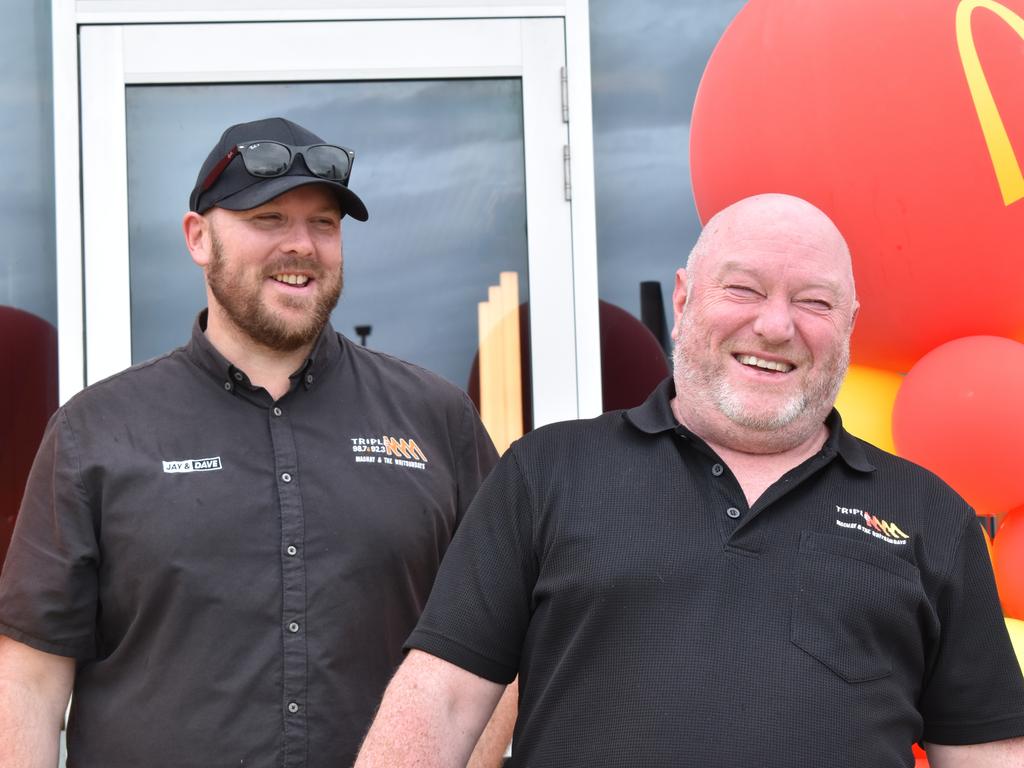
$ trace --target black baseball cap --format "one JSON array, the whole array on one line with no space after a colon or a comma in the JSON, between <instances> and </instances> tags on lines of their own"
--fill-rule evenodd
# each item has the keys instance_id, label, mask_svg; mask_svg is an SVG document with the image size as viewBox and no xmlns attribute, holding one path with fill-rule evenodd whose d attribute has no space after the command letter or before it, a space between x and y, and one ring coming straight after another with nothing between
<instances>
[{"instance_id":1,"label":"black baseball cap","mask_svg":"<svg viewBox=\"0 0 1024 768\"><path fill-rule=\"evenodd\" d=\"M214 168L236 145L259 141L275 141L294 146L306 146L326 142L318 136L292 121L278 116L234 125L226 129L202 165L190 197L189 206L191 211L202 213L215 206L231 210L246 210L257 207L294 188L313 183L325 185L336 195L343 215L347 214L361 221L368 220L368 212L362 200L343 183L317 176L310 171L302 157L297 157L284 175L267 178L252 176L246 170L241 157L234 157L213 184L203 192L201 187Z\"/></svg>"}]
</instances>

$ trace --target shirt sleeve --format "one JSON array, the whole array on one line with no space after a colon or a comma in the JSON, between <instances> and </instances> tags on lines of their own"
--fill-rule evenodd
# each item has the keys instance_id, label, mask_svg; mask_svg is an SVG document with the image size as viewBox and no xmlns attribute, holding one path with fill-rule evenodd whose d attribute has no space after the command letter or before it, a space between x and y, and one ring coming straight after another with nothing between
<instances>
[{"instance_id":1,"label":"shirt sleeve","mask_svg":"<svg viewBox=\"0 0 1024 768\"><path fill-rule=\"evenodd\" d=\"M456 431L455 471L458 485L457 522L460 522L483 481L496 464L498 456L492 441L485 428L473 403L468 396L463 393L459 427Z\"/></svg>"},{"instance_id":2,"label":"shirt sleeve","mask_svg":"<svg viewBox=\"0 0 1024 768\"><path fill-rule=\"evenodd\" d=\"M61 408L50 420L30 472L7 558L0 579L0 633L41 651L83 659L94 656L98 590L97 571L99 551L93 517L81 477L79 452L66 410Z\"/></svg>"},{"instance_id":3,"label":"shirt sleeve","mask_svg":"<svg viewBox=\"0 0 1024 768\"><path fill-rule=\"evenodd\" d=\"M513 450L509 450L486 479L472 503L447 552L425 609L416 628L406 643L406 649L417 648L499 684L509 684L518 673L520 653L531 616L531 597L536 578L536 559L532 531L533 505Z\"/></svg>"},{"instance_id":4,"label":"shirt sleeve","mask_svg":"<svg viewBox=\"0 0 1024 768\"><path fill-rule=\"evenodd\" d=\"M941 627L938 651L922 693L920 707L924 720L924 740L931 743L954 745L980 743L1024 735L1024 679L1005 626L989 559L980 527L972 516L967 519L954 552L942 592L936 605Z\"/></svg>"}]
</instances>

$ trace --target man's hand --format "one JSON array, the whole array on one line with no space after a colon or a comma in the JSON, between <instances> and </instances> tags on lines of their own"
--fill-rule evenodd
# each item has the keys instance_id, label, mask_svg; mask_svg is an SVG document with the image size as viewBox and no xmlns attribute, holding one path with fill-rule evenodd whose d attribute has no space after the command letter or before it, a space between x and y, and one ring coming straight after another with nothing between
<instances>
[{"instance_id":1,"label":"man's hand","mask_svg":"<svg viewBox=\"0 0 1024 768\"><path fill-rule=\"evenodd\" d=\"M381 706L361 749L354 768L460 768L466 765L485 725L500 697L504 687L421 651L412 650L400 667L385 693Z\"/></svg>"},{"instance_id":2,"label":"man's hand","mask_svg":"<svg viewBox=\"0 0 1024 768\"><path fill-rule=\"evenodd\" d=\"M0 636L0 768L54 768L58 760L59 732L74 680L75 667L73 659L42 652L4 636Z\"/></svg>"}]
</instances>

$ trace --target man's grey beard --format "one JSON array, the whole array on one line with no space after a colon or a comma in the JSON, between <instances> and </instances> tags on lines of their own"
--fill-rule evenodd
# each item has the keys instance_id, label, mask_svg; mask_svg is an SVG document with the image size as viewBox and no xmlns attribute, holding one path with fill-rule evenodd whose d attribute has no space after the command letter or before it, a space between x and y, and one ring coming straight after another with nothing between
<instances>
[{"instance_id":1,"label":"man's grey beard","mask_svg":"<svg viewBox=\"0 0 1024 768\"><path fill-rule=\"evenodd\" d=\"M770 432L789 426L808 410L822 411L822 420L834 403L845 376L850 357L848 338L831 365L835 375L812 382L811 391L800 391L791 396L787 402L773 412L752 413L749 409L744 408L741 396L732 390L724 373L710 372L690 363L683 348L692 331L684 315L681 321L679 337L673 348L673 369L677 397L685 399L688 393L706 393L711 402L733 423L755 431Z\"/></svg>"}]
</instances>

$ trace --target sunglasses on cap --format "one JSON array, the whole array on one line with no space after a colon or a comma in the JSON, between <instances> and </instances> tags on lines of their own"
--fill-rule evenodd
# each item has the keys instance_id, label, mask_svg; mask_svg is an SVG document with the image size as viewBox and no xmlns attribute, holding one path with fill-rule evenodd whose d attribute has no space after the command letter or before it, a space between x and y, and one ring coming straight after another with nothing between
<instances>
[{"instance_id":1,"label":"sunglasses on cap","mask_svg":"<svg viewBox=\"0 0 1024 768\"><path fill-rule=\"evenodd\" d=\"M347 185L354 159L354 152L346 148L328 144L317 144L302 146L295 146L272 140L259 140L236 145L214 166L201 185L201 193L210 189L235 157L241 156L246 172L257 178L271 178L285 175L292 166L296 158L301 156L310 172L323 179Z\"/></svg>"}]
</instances>

